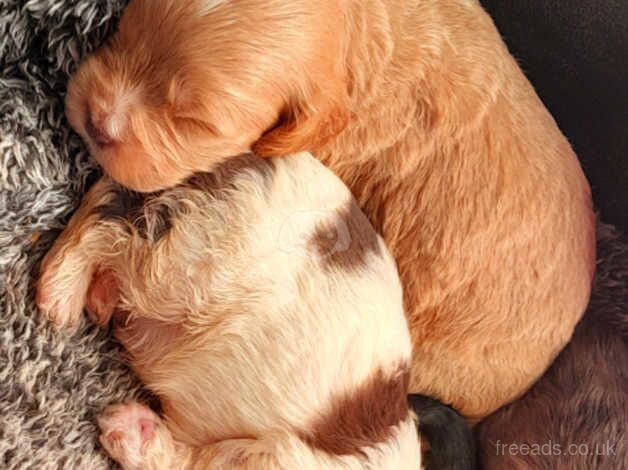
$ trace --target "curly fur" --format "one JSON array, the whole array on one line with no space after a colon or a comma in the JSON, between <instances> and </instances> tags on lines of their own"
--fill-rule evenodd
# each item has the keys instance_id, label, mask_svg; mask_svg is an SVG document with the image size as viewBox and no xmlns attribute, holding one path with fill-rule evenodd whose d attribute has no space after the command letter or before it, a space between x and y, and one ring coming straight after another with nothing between
<instances>
[{"instance_id":1,"label":"curly fur","mask_svg":"<svg viewBox=\"0 0 628 470\"><path fill-rule=\"evenodd\" d=\"M58 326L75 326L85 305L101 325L114 318L114 334L126 348L130 364L148 388L160 398L164 413L161 419L137 404L110 408L101 419L102 444L125 469L257 468L332 468L415 469L421 465L416 423L406 401L411 345L403 309L401 288L393 259L360 210L346 210L356 206L346 186L311 156L302 154L274 161L244 156L206 175L198 175L182 185L145 198L142 206L119 217L129 207L119 187L105 178L92 188L42 264L36 295L39 308ZM320 236L321 226L335 243L326 245L326 252L308 240ZM163 207L168 208L169 229L162 234ZM122 211L98 210L120 203Z\"/></svg>"},{"instance_id":2,"label":"curly fur","mask_svg":"<svg viewBox=\"0 0 628 470\"><path fill-rule=\"evenodd\" d=\"M71 337L55 333L40 319L33 301L32 273L70 213L77 207L85 188L94 177L95 166L88 160L86 148L63 119L63 102L68 78L80 60L97 47L116 26L118 16L127 2L120 0L94 1L80 0L30 0L26 2L5 2L0 5L0 212L0 330L3 340L0 346L0 460L2 467L11 470L29 468L109 468L111 464L97 444L98 431L93 417L104 405L137 397L138 385L121 363L117 349L107 335L96 328L81 323L79 335ZM603 305L621 307L613 293L618 287L615 275L597 279L595 291ZM601 257L597 269L619 273L627 267L616 258ZM373 106L369 112L377 123L387 120L385 108ZM608 242L617 251L626 250L626 244L616 239ZM372 87L377 90L378 80L373 76ZM369 213L377 215L375 203Z\"/></svg>"}]
</instances>

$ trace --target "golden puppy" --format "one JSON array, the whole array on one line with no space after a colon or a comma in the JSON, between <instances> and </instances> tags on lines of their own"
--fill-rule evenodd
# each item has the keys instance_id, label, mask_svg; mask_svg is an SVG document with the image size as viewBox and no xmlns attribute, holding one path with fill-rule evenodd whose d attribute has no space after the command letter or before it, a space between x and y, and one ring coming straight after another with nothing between
<instances>
[{"instance_id":1,"label":"golden puppy","mask_svg":"<svg viewBox=\"0 0 628 470\"><path fill-rule=\"evenodd\" d=\"M152 191L178 184L188 176L251 148L264 156L280 156L307 149L341 177L397 259L414 349L409 388L452 404L469 418L478 419L520 395L538 378L569 339L587 304L594 265L594 229L589 188L573 151L502 42L494 26L476 0L131 0L111 41L82 64L68 89L67 106L70 123L89 143L92 153L114 180L137 191Z\"/></svg>"},{"instance_id":2,"label":"golden puppy","mask_svg":"<svg viewBox=\"0 0 628 470\"><path fill-rule=\"evenodd\" d=\"M243 155L171 189L145 196L128 192L105 177L93 187L43 263L37 298L39 306L61 327L76 323L85 304L98 324L114 319L114 333L129 352L130 364L146 385L160 397L164 413L163 419L138 402L109 407L99 419L102 446L126 469L328 469L420 469L421 459L416 424L406 398L412 349L395 262L341 181L307 153L276 160Z\"/></svg>"}]
</instances>

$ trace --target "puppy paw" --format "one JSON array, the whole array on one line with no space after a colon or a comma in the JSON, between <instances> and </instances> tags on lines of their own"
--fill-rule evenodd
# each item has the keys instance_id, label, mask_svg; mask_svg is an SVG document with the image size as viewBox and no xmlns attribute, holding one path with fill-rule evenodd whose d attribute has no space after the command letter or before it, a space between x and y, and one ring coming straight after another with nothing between
<instances>
[{"instance_id":1,"label":"puppy paw","mask_svg":"<svg viewBox=\"0 0 628 470\"><path fill-rule=\"evenodd\" d=\"M101 271L94 276L88 289L85 308L91 320L95 323L102 326L107 324L111 319L119 302L119 293L116 280L110 271Z\"/></svg>"},{"instance_id":2,"label":"puppy paw","mask_svg":"<svg viewBox=\"0 0 628 470\"><path fill-rule=\"evenodd\" d=\"M141 468L147 449L153 438L160 418L148 407L136 402L131 403L114 405L107 407L98 419L98 423L101 433L99 439L102 445L110 456L125 468Z\"/></svg>"},{"instance_id":3,"label":"puppy paw","mask_svg":"<svg viewBox=\"0 0 628 470\"><path fill-rule=\"evenodd\" d=\"M36 303L43 314L58 328L74 329L78 323L85 303L85 296L92 272L88 272L84 262L75 256L54 249L45 257L40 270L40 277L37 283L36 292Z\"/></svg>"}]
</instances>

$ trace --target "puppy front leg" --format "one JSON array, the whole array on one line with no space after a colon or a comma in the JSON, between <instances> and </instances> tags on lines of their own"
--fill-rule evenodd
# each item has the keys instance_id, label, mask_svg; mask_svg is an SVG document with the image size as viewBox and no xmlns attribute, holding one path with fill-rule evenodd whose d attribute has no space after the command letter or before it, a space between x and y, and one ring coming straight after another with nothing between
<instances>
[{"instance_id":1,"label":"puppy front leg","mask_svg":"<svg viewBox=\"0 0 628 470\"><path fill-rule=\"evenodd\" d=\"M76 327L86 301L86 296L99 262L99 256L104 250L113 248L105 246L111 242L107 227L102 224L103 217L100 210L108 205L119 190L118 185L105 178L101 178L86 194L79 208L72 217L67 227L55 242L52 248L45 257L40 268L40 275L36 288L36 302L41 311L59 328L64 327L72 329Z\"/></svg>"}]
</instances>

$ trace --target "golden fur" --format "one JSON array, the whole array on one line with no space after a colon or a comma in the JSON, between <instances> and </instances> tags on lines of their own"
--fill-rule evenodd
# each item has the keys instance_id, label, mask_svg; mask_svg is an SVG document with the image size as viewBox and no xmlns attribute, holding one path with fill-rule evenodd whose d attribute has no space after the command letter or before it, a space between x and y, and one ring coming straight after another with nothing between
<instances>
[{"instance_id":1,"label":"golden fur","mask_svg":"<svg viewBox=\"0 0 628 470\"><path fill-rule=\"evenodd\" d=\"M43 263L36 297L39 307L59 326L72 326L80 317L84 304L98 323L105 324L113 317L114 333L127 350L132 368L162 402L163 418L137 403L110 406L99 419L102 446L126 469L312 469L325 468L418 469L421 460L416 423L407 402L411 342L403 309L402 291L394 261L362 212L348 209L356 206L347 188L330 171L306 153L273 161L247 155L163 192L142 197L125 191L106 177L95 184ZM326 226L328 240L337 240L323 251L308 240L319 235ZM361 241L368 235L371 241L368 247Z\"/></svg>"},{"instance_id":2,"label":"golden fur","mask_svg":"<svg viewBox=\"0 0 628 470\"><path fill-rule=\"evenodd\" d=\"M396 258L403 284L414 349L410 390L438 397L474 420L482 417L523 393L540 376L569 339L587 304L594 263L594 231L589 188L574 153L501 40L493 24L476 0L228 0L216 1L132 0L111 43L87 60L70 84L67 105L70 123L88 140L93 154L115 180L136 190L149 191L177 184L194 171L209 169L217 162L251 148L265 156L309 150L346 182Z\"/></svg>"}]
</instances>

